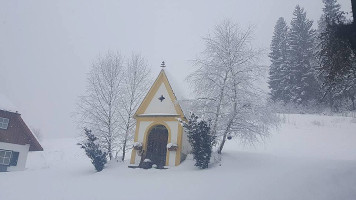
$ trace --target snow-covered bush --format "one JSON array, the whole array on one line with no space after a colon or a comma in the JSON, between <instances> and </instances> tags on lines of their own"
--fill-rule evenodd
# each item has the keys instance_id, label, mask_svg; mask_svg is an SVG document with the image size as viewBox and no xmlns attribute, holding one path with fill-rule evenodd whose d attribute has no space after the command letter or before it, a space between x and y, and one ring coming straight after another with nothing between
<instances>
[{"instance_id":1,"label":"snow-covered bush","mask_svg":"<svg viewBox=\"0 0 356 200\"><path fill-rule=\"evenodd\" d=\"M167 149L170 151L174 151L178 150L178 145L174 143L168 143L167 145Z\"/></svg>"},{"instance_id":2,"label":"snow-covered bush","mask_svg":"<svg viewBox=\"0 0 356 200\"><path fill-rule=\"evenodd\" d=\"M91 161L95 168L98 172L103 170L104 167L107 162L107 153L102 151L99 144L98 143L98 139L91 131L91 130L85 128L85 133L86 139L82 144L78 143L85 151L86 155L91 159Z\"/></svg>"},{"instance_id":3,"label":"snow-covered bush","mask_svg":"<svg viewBox=\"0 0 356 200\"><path fill-rule=\"evenodd\" d=\"M143 144L140 142L135 142L133 146L134 149L140 151L142 150Z\"/></svg>"},{"instance_id":4,"label":"snow-covered bush","mask_svg":"<svg viewBox=\"0 0 356 200\"><path fill-rule=\"evenodd\" d=\"M193 157L195 161L195 166L196 166L202 169L208 168L208 164L209 164L212 151L212 147L215 141L215 136L213 136L210 130L210 125L207 121L201 120L193 113L191 113L191 115L187 122L183 122L183 126L187 131L187 136L190 143L192 147L192 151Z\"/></svg>"}]
</instances>

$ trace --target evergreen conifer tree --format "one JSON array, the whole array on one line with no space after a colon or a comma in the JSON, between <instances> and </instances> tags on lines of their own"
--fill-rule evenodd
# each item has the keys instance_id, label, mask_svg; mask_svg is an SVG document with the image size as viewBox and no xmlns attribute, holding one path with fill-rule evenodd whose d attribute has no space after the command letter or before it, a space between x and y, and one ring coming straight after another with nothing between
<instances>
[{"instance_id":1,"label":"evergreen conifer tree","mask_svg":"<svg viewBox=\"0 0 356 200\"><path fill-rule=\"evenodd\" d=\"M83 144L77 144L79 145L85 150L86 154L91 160L91 161L95 168L98 172L103 170L105 163L106 165L107 159L107 153L102 151L98 143L98 139L91 131L91 130L85 128L84 131L85 131L86 141L85 140Z\"/></svg>"},{"instance_id":2,"label":"evergreen conifer tree","mask_svg":"<svg viewBox=\"0 0 356 200\"><path fill-rule=\"evenodd\" d=\"M211 134L210 129L210 124L207 122L203 120L199 120L198 116L196 116L193 112L187 122L187 123L182 124L187 131L187 133L188 139L192 147L192 151L193 157L195 161L195 166L196 166L202 169L208 168L208 164L209 164L212 151L212 147L215 140L215 137Z\"/></svg>"},{"instance_id":3,"label":"evergreen conifer tree","mask_svg":"<svg viewBox=\"0 0 356 200\"><path fill-rule=\"evenodd\" d=\"M269 81L268 81L271 92L270 92L272 100L276 101L281 101L288 102L290 98L289 90L288 85L289 87L289 81L288 60L287 49L288 45L287 41L288 37L288 27L283 17L280 17L277 22L274 28L274 33L270 47L271 51L269 55L271 62L269 74Z\"/></svg>"},{"instance_id":4,"label":"evergreen conifer tree","mask_svg":"<svg viewBox=\"0 0 356 200\"><path fill-rule=\"evenodd\" d=\"M323 0L324 5L322 18L319 20L318 35L318 50L317 52L320 65L318 69L319 73L319 79L322 84L323 99L327 102L334 111L337 111L343 99L348 98L352 101L352 108L355 109L356 78L355 60L353 60L353 53L350 44L346 38L339 37L338 31L340 26L341 25L345 24L345 18L344 13L340 9L340 4L338 4L336 0Z\"/></svg>"},{"instance_id":5,"label":"evergreen conifer tree","mask_svg":"<svg viewBox=\"0 0 356 200\"><path fill-rule=\"evenodd\" d=\"M306 104L310 101L318 98L318 91L319 86L316 80L315 65L314 49L315 41L315 31L312 27L313 21L307 19L305 10L298 5L297 5L293 13L293 18L291 22L291 27L288 36L288 45L289 43L288 51L289 69L290 81L288 87L291 93L291 102L299 104Z\"/></svg>"},{"instance_id":6,"label":"evergreen conifer tree","mask_svg":"<svg viewBox=\"0 0 356 200\"><path fill-rule=\"evenodd\" d=\"M340 10L341 8L340 4L338 4L337 0L322 0L322 1L324 5L323 9L323 13L318 23L318 32L320 31L324 31L327 27L328 24L336 24L344 22L346 19L343 12Z\"/></svg>"}]
</instances>

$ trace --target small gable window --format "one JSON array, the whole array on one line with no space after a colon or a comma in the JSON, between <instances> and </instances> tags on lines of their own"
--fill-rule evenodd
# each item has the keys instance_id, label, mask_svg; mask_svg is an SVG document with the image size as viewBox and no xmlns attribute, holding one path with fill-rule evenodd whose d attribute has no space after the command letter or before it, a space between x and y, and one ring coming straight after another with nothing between
<instances>
[{"instance_id":1,"label":"small gable window","mask_svg":"<svg viewBox=\"0 0 356 200\"><path fill-rule=\"evenodd\" d=\"M5 129L6 130L8 128L9 120L10 119L0 117L0 129Z\"/></svg>"},{"instance_id":2,"label":"small gable window","mask_svg":"<svg viewBox=\"0 0 356 200\"><path fill-rule=\"evenodd\" d=\"M0 150L0 165L9 165L11 160L12 151L2 150Z\"/></svg>"}]
</instances>

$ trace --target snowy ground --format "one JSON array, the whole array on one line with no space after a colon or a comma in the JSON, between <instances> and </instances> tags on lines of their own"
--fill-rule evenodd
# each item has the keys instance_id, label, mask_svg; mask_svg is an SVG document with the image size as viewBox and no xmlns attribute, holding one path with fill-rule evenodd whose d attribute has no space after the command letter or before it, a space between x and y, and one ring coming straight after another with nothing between
<instances>
[{"instance_id":1,"label":"snowy ground","mask_svg":"<svg viewBox=\"0 0 356 200\"><path fill-rule=\"evenodd\" d=\"M45 152L30 153L26 171L0 174L0 200L18 200L23 199L44 200L71 199L75 200L110 199L167 199L171 200L180 199L214 199L218 200L233 199L290 200L294 199L331 200L356 199L356 118L336 117L309 115L282 115L283 122L278 130L274 131L272 137L263 144L255 147L242 148L240 144L230 141L226 146L221 166L215 166L206 170L198 170L193 167L193 160L188 160L178 167L165 170L155 170L129 169L125 163L112 164L102 172L96 173L82 151L76 144L76 139L56 139L42 141Z\"/></svg>"}]
</instances>

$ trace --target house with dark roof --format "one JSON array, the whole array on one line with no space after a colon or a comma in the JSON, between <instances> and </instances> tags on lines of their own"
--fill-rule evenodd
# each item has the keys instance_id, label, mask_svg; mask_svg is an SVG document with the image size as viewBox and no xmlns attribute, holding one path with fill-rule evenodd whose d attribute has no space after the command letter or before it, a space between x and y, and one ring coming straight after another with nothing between
<instances>
[{"instance_id":1,"label":"house with dark roof","mask_svg":"<svg viewBox=\"0 0 356 200\"><path fill-rule=\"evenodd\" d=\"M0 109L0 172L9 171L13 171L24 170L25 168L27 157L29 151L43 151L42 147L36 138L25 123L18 112L14 112Z\"/></svg>"}]
</instances>

